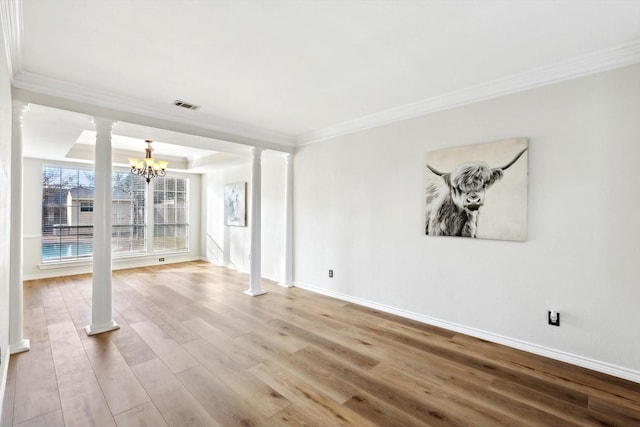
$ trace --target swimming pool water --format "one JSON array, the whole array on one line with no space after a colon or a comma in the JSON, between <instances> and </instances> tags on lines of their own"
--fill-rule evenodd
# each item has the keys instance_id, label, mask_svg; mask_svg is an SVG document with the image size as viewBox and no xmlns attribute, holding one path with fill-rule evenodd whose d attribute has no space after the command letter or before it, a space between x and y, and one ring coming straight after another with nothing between
<instances>
[{"instance_id":1,"label":"swimming pool water","mask_svg":"<svg viewBox=\"0 0 640 427\"><path fill-rule=\"evenodd\" d=\"M65 242L61 243L42 243L42 261L64 258L74 258L87 256L91 256L93 253L92 243L84 243Z\"/></svg>"}]
</instances>

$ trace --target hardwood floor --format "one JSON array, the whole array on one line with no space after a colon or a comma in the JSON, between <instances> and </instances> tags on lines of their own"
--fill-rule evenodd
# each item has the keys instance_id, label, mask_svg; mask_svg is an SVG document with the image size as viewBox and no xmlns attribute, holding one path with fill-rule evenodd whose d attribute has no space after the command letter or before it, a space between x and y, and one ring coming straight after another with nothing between
<instances>
[{"instance_id":1,"label":"hardwood floor","mask_svg":"<svg viewBox=\"0 0 640 427\"><path fill-rule=\"evenodd\" d=\"M25 336L31 340L31 351L11 357L2 419L5 426L156 426L427 426L469 425L486 426L640 426L640 384L597 373L295 288L285 289L265 280L266 295L252 298L242 293L248 286L248 276L203 261L113 272L115 318L121 329L88 338L82 328L88 323L91 293L91 275L84 275L25 282Z\"/></svg>"}]
</instances>

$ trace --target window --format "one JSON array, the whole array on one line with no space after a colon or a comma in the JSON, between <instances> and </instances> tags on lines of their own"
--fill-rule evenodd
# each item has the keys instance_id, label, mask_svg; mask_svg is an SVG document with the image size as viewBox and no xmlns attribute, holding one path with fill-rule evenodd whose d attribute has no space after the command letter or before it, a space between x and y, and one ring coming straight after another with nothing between
<instances>
[{"instance_id":1,"label":"window","mask_svg":"<svg viewBox=\"0 0 640 427\"><path fill-rule=\"evenodd\" d=\"M90 257L93 252L93 209L89 211L82 209L82 203L89 203L93 206L94 178L93 171L84 169L55 167L44 167L42 179L42 261L47 262Z\"/></svg>"},{"instance_id":2,"label":"window","mask_svg":"<svg viewBox=\"0 0 640 427\"><path fill-rule=\"evenodd\" d=\"M154 199L154 225L153 246L155 252L174 251L188 250L189 246L188 238L189 234L188 189L188 179L184 177L163 177L155 180Z\"/></svg>"},{"instance_id":3,"label":"window","mask_svg":"<svg viewBox=\"0 0 640 427\"><path fill-rule=\"evenodd\" d=\"M80 211L83 212L93 212L93 201L90 201L86 202L80 202Z\"/></svg>"},{"instance_id":4,"label":"window","mask_svg":"<svg viewBox=\"0 0 640 427\"><path fill-rule=\"evenodd\" d=\"M146 202L147 186L146 181L128 172L113 172L112 177L112 251L114 256L142 254L146 252Z\"/></svg>"},{"instance_id":5,"label":"window","mask_svg":"<svg viewBox=\"0 0 640 427\"><path fill-rule=\"evenodd\" d=\"M148 253L152 244L155 252L185 251L189 249L188 234L188 177L167 177L153 180L150 186L142 179L127 172L118 172L112 173L112 252L114 257L143 255ZM42 178L42 262L56 262L91 258L93 254L94 170L66 167L44 166ZM153 193L154 209L148 209L148 188L157 187ZM153 235L149 238L146 228L151 219L149 215L153 215L154 225Z\"/></svg>"}]
</instances>

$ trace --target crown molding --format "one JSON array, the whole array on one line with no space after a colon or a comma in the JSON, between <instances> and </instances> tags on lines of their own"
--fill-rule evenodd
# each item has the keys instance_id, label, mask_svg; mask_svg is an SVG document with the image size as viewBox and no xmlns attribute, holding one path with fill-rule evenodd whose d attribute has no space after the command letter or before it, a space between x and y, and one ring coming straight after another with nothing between
<instances>
[{"instance_id":1,"label":"crown molding","mask_svg":"<svg viewBox=\"0 0 640 427\"><path fill-rule=\"evenodd\" d=\"M306 133L300 134L295 137L295 146L301 146L403 120L502 96L609 70L640 63L640 39L611 48L602 50L579 56L547 66L539 67L531 70L448 93L344 122Z\"/></svg>"},{"instance_id":2,"label":"crown molding","mask_svg":"<svg viewBox=\"0 0 640 427\"><path fill-rule=\"evenodd\" d=\"M294 140L291 135L250 126L243 123L223 119L200 112L181 110L171 105L165 106L109 92L83 86L73 83L26 71L21 71L14 76L13 86L18 89L47 96L78 103L145 116L176 123L201 129L205 129L218 133L222 140L260 146L264 145L271 150L276 146L293 147Z\"/></svg>"},{"instance_id":3,"label":"crown molding","mask_svg":"<svg viewBox=\"0 0 640 427\"><path fill-rule=\"evenodd\" d=\"M18 73L21 68L21 54L22 32L22 0L0 0L0 17L5 45L6 55L12 81L14 77Z\"/></svg>"},{"instance_id":4,"label":"crown molding","mask_svg":"<svg viewBox=\"0 0 640 427\"><path fill-rule=\"evenodd\" d=\"M283 146L283 151L288 151L296 146L301 146L419 116L454 108L477 102L634 64L640 63L640 39L610 48L582 55L563 61L426 99L296 135L290 135L200 113L195 116L193 111L175 111L169 107L91 88L25 71L21 67L22 17L22 0L0 0L0 14L13 86L24 90L96 106L150 117L210 131L229 141L258 146L266 144L267 148Z\"/></svg>"}]
</instances>

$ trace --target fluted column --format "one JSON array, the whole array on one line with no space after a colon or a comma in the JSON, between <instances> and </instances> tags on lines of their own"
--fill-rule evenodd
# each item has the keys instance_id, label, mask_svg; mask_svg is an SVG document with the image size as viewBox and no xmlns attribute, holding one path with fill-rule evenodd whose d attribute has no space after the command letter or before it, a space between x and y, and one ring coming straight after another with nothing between
<instances>
[{"instance_id":1,"label":"fluted column","mask_svg":"<svg viewBox=\"0 0 640 427\"><path fill-rule=\"evenodd\" d=\"M278 284L285 287L290 287L294 286L293 281L293 154L288 153L285 157L286 164L285 187L285 214L284 219L285 225L284 248L284 280Z\"/></svg>"},{"instance_id":2,"label":"fluted column","mask_svg":"<svg viewBox=\"0 0 640 427\"><path fill-rule=\"evenodd\" d=\"M115 121L108 119L94 117L94 123L96 127L94 200L93 255L93 274L91 320L90 325L86 326L85 330L88 335L94 335L120 328L112 317L112 285L111 281L112 265L111 242L112 227L111 220L112 190L112 153L111 132Z\"/></svg>"},{"instance_id":3,"label":"fluted column","mask_svg":"<svg viewBox=\"0 0 640 427\"><path fill-rule=\"evenodd\" d=\"M262 289L261 276L261 154L263 149L254 146L252 153L251 203L251 240L250 273L250 282L249 289L244 292L247 294L253 296L261 295L267 293Z\"/></svg>"},{"instance_id":4,"label":"fluted column","mask_svg":"<svg viewBox=\"0 0 640 427\"><path fill-rule=\"evenodd\" d=\"M29 104L18 101L13 101L12 110L12 127L11 166L11 202L10 261L10 300L9 343L11 354L27 351L31 348L29 340L24 338L23 321L23 204L23 157L22 124L23 115Z\"/></svg>"}]
</instances>

